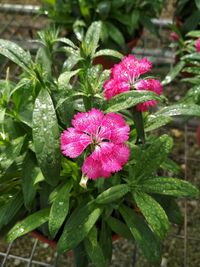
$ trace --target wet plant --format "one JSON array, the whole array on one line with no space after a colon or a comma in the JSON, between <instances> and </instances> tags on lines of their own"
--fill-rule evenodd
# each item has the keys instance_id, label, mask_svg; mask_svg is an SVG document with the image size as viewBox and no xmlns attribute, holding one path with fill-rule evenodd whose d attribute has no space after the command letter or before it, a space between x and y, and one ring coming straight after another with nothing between
<instances>
[{"instance_id":1,"label":"wet plant","mask_svg":"<svg viewBox=\"0 0 200 267\"><path fill-rule=\"evenodd\" d=\"M185 115L200 116L200 107L193 104L179 104L168 106L165 99L161 94L163 89L160 81L146 74L151 71L152 65L148 59L138 59L132 55L124 57L119 52L107 49L99 50L98 45L102 26L100 22L94 22L89 28L80 46L76 46L72 41L66 38L60 38L56 30L41 32L38 41L41 45L34 57L16 44L5 40L0 40L0 53L22 68L18 81L10 81L8 72L5 80L0 80L0 149L1 153L0 170L0 225L1 233L9 242L33 230L37 229L48 237L57 241L57 250L61 253L71 250L75 252L76 265L86 267L90 261L95 266L102 267L109 266L112 254L112 237L113 233L134 241L151 264L159 264L161 260L161 245L167 234L172 223L180 224L183 220L175 199L180 198L198 198L198 189L186 181L176 178L178 167L170 158L170 152L173 146L173 139L167 135L156 136L153 131L170 122L177 115ZM103 55L117 58L119 62L110 70L103 70L102 65L93 65L94 58ZM169 175L162 175L163 171Z\"/></svg>"}]
</instances>

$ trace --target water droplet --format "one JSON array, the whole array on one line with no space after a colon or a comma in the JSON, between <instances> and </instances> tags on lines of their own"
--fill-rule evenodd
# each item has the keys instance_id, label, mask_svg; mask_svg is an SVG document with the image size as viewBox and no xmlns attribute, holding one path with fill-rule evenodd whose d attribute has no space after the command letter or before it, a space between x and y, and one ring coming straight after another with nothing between
<instances>
[{"instance_id":1,"label":"water droplet","mask_svg":"<svg viewBox=\"0 0 200 267\"><path fill-rule=\"evenodd\" d=\"M25 230L25 229L21 227L19 230L19 232L23 233Z\"/></svg>"},{"instance_id":2,"label":"water droplet","mask_svg":"<svg viewBox=\"0 0 200 267\"><path fill-rule=\"evenodd\" d=\"M60 204L59 205L61 206L65 203L63 201L58 203Z\"/></svg>"}]
</instances>

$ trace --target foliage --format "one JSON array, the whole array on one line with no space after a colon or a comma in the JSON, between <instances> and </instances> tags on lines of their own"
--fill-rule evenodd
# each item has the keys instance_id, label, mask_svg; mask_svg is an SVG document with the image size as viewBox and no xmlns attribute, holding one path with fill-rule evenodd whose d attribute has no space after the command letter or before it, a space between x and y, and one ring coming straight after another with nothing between
<instances>
[{"instance_id":1,"label":"foliage","mask_svg":"<svg viewBox=\"0 0 200 267\"><path fill-rule=\"evenodd\" d=\"M38 228L48 236L58 241L58 251L62 252L74 249L78 260L84 262L81 256L87 254L87 258L96 266L109 266L111 255L111 241L113 232L129 238L136 242L149 262L159 265L161 258L161 243L169 230L170 222L180 222L179 209L174 201L178 197L198 198L198 190L191 184L178 178L158 176L168 165L171 176L177 171L176 165L168 159L173 143L171 138L166 135L156 137L152 131L168 123L174 115L186 114L188 109L191 115L200 115L200 108L195 106L194 113L191 105L164 107L153 113L147 112L133 118L134 108L137 104L154 98L160 102L161 98L154 94L134 94L134 90L129 93L122 93L115 101L105 101L103 94L103 84L108 79L109 71L103 70L101 66L92 64L93 60L99 53L116 57L123 57L120 53L110 50L98 50L98 43L101 32L101 22L95 22L89 28L79 48L69 39L58 37L58 32L53 30L39 33L41 46L35 57L31 57L29 53L10 41L0 40L0 53L21 67L22 73L17 82L9 81L9 73L5 80L0 80L0 150L1 154L0 169L0 227L7 240L11 241L32 230ZM63 156L59 148L59 135L66 127L70 127L72 118L76 113L90 110L92 108L100 109L106 113L112 111L121 112L131 128L128 144L130 148L130 157L128 162L121 171L106 179L88 180L84 187L80 186L86 177L82 176L80 167L85 159L81 156L73 160ZM137 143L138 135L142 128L146 142ZM59 55L64 52L67 56L63 63ZM123 98L124 104L120 109L119 106ZM163 200L158 203L158 195Z\"/></svg>"},{"instance_id":2,"label":"foliage","mask_svg":"<svg viewBox=\"0 0 200 267\"><path fill-rule=\"evenodd\" d=\"M177 20L176 22L179 27L180 30L182 35L184 36L190 31L198 29L199 21L200 23L200 1L198 0L177 0L175 4L175 11L174 15Z\"/></svg>"},{"instance_id":3,"label":"foliage","mask_svg":"<svg viewBox=\"0 0 200 267\"><path fill-rule=\"evenodd\" d=\"M61 0L43 0L40 12L46 15L57 25L61 26L70 34L74 31L75 34L79 41L81 41L86 30L91 23L98 20L102 22L103 30L101 36L101 41L105 47L124 50L126 49L125 42L130 42L134 37L138 37L141 33L142 27L147 28L150 32L158 34L155 27L151 21L151 19L159 16L165 1L161 0L152 1L146 0L139 1L121 0L106 0L73 0L69 1Z\"/></svg>"}]
</instances>

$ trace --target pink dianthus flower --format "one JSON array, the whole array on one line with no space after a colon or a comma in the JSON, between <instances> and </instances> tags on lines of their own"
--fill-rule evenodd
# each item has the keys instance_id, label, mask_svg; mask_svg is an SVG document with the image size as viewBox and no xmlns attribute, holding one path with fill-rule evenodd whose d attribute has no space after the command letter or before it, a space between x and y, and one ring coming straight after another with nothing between
<instances>
[{"instance_id":1,"label":"pink dianthus flower","mask_svg":"<svg viewBox=\"0 0 200 267\"><path fill-rule=\"evenodd\" d=\"M123 166L128 160L130 152L128 146L124 143L128 140L130 128L120 114L108 113L105 116L102 111L93 108L92 110L76 114L72 122L73 127L70 127L61 134L61 149L63 154L71 158L76 158L89 146L90 155L86 159L82 167L82 172L91 179L96 179L100 177L110 177L113 172L117 172L121 170Z\"/></svg>"},{"instance_id":2,"label":"pink dianthus flower","mask_svg":"<svg viewBox=\"0 0 200 267\"><path fill-rule=\"evenodd\" d=\"M198 38L195 43L196 52L200 52L200 38Z\"/></svg>"},{"instance_id":3,"label":"pink dianthus flower","mask_svg":"<svg viewBox=\"0 0 200 267\"><path fill-rule=\"evenodd\" d=\"M119 64L115 64L111 71L111 75L109 80L104 83L104 97L108 100L117 95L124 92L131 90L131 88L138 90L145 90L152 91L160 95L162 91L162 85L158 80L154 79L138 80L142 74L144 74L150 71L152 67L152 63L148 59L144 58L139 61L134 55L128 55L122 59L122 60ZM148 107L156 104L156 101L153 100L137 105L138 110L143 111L147 111Z\"/></svg>"},{"instance_id":4,"label":"pink dianthus flower","mask_svg":"<svg viewBox=\"0 0 200 267\"><path fill-rule=\"evenodd\" d=\"M175 42L179 40L180 39L179 35L175 32L171 32L170 35L170 39Z\"/></svg>"}]
</instances>

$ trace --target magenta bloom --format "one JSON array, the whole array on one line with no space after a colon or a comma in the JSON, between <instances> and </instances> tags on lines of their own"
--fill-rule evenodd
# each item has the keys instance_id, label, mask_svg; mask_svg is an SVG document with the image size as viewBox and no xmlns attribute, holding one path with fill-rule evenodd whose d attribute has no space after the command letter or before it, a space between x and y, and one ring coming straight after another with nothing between
<instances>
[{"instance_id":1,"label":"magenta bloom","mask_svg":"<svg viewBox=\"0 0 200 267\"><path fill-rule=\"evenodd\" d=\"M61 134L61 149L63 154L71 158L76 158L88 147L87 152L91 154L86 159L82 167L82 172L87 175L91 179L96 179L100 177L109 177L113 172L117 172L121 170L123 166L128 160L130 152L128 146L124 143L128 140L130 128L120 114L108 113L104 116L103 112L97 109L93 109L88 112L77 113L72 121L73 127L70 127Z\"/></svg>"},{"instance_id":2,"label":"magenta bloom","mask_svg":"<svg viewBox=\"0 0 200 267\"><path fill-rule=\"evenodd\" d=\"M162 86L160 82L158 80L154 79L149 79L145 80L141 80L139 81L135 84L135 88L138 90L147 90L152 91L159 95L162 93ZM151 100L137 105L137 110L144 112L146 112L150 106L152 106L156 105L156 100Z\"/></svg>"},{"instance_id":3,"label":"magenta bloom","mask_svg":"<svg viewBox=\"0 0 200 267\"><path fill-rule=\"evenodd\" d=\"M200 38L198 38L195 43L196 52L200 52Z\"/></svg>"},{"instance_id":4,"label":"magenta bloom","mask_svg":"<svg viewBox=\"0 0 200 267\"><path fill-rule=\"evenodd\" d=\"M177 41L180 39L179 35L175 32L171 32L170 34L170 38L171 40L176 42Z\"/></svg>"},{"instance_id":5,"label":"magenta bloom","mask_svg":"<svg viewBox=\"0 0 200 267\"><path fill-rule=\"evenodd\" d=\"M149 72L152 67L152 63L145 58L138 60L134 55L128 55L122 59L122 60L119 64L115 64L111 71L111 78L104 83L104 95L107 100L111 99L114 96L132 89L141 90L145 90L152 91L160 95L162 91L162 85L158 80L154 79L138 80L142 74ZM137 109L141 111L147 111L149 106L154 106L157 102L153 100L137 105Z\"/></svg>"}]
</instances>

